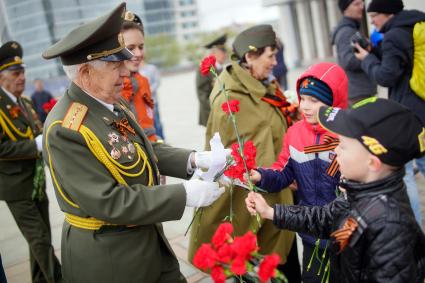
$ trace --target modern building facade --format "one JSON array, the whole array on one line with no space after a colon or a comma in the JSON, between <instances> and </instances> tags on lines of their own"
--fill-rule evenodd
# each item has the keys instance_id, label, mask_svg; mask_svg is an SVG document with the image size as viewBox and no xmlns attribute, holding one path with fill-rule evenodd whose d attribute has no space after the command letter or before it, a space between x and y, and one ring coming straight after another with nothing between
<instances>
[{"instance_id":1,"label":"modern building facade","mask_svg":"<svg viewBox=\"0 0 425 283\"><path fill-rule=\"evenodd\" d=\"M47 47L61 39L73 28L107 12L122 1L118 0L0 0L0 36L1 42L15 40L21 43L24 49L24 60L27 66L27 77L31 80L37 77L45 79L60 76L64 74L58 60L43 60L41 54ZM193 38L198 32L199 26L198 9L196 0L128 0L127 8L141 16L145 26L145 31L147 35L165 34L170 35L180 41L184 41Z\"/></svg>"}]
</instances>

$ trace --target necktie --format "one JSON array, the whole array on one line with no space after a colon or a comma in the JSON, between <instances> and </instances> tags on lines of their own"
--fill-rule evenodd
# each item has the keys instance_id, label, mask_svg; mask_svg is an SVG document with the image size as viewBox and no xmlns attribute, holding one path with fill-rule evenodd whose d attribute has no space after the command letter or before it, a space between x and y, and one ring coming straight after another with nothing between
<instances>
[{"instance_id":1,"label":"necktie","mask_svg":"<svg viewBox=\"0 0 425 283\"><path fill-rule=\"evenodd\" d=\"M121 120L125 118L125 115L122 109L121 108L118 104L114 104L113 112L115 113L118 118L117 120Z\"/></svg>"}]
</instances>

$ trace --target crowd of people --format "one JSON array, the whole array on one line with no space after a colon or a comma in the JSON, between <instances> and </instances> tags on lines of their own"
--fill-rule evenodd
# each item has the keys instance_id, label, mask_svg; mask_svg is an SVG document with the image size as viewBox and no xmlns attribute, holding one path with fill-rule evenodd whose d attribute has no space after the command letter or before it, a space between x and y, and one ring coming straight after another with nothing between
<instances>
[{"instance_id":1,"label":"crowd of people","mask_svg":"<svg viewBox=\"0 0 425 283\"><path fill-rule=\"evenodd\" d=\"M15 41L5 42L0 49L0 200L4 200L29 246L32 282L96 283L101 282L187 282L180 270L178 261L163 231L162 222L180 219L186 207L202 208L202 214L195 214L189 241L188 258L192 261L197 250L211 239L217 228L231 212L235 235L242 235L251 229L255 230L260 254L278 254L281 260L276 268L291 282L422 282L425 278L425 239L413 166L425 175L425 54L418 45L425 41L425 12L405 10L402 0L372 0L366 10L376 30L371 41L362 35L360 27L365 9L363 0L338 0L343 17L332 34L332 42L336 47L337 63L322 62L310 66L298 79L295 86L299 103L291 104L285 96L287 83L282 44L271 25L257 25L240 32L232 42L231 57L226 47L227 35L223 35L203 45L217 60L216 70L219 81L211 74L203 76L197 71L196 84L200 105L199 124L206 127L204 151L172 147L166 143L157 103L159 76L157 68L145 61L145 34L142 20L122 3L105 15L77 27L42 53L44 59L60 58L70 84L64 95L50 107L44 107L54 99L44 88L41 79L34 80L36 90L31 99L24 97L25 69L21 44ZM209 142L218 131L224 148L230 148L240 137L252 141L256 148L256 167L246 174L244 181L255 184L261 191L248 191L223 177L210 181L192 178L195 171L224 166L231 152L224 150L224 158L217 161ZM58 204L65 216L61 242L61 262L56 256L52 245L44 167L49 169ZM221 105L230 99L238 101L238 134ZM377 85L388 87L388 99L377 98ZM166 184L160 176L172 176L185 180L177 184ZM298 261L298 250L295 232L300 234L302 246L302 262ZM251 278L243 276L232 278L236 282L253 282ZM0 283L7 282L0 258Z\"/></svg>"}]
</instances>

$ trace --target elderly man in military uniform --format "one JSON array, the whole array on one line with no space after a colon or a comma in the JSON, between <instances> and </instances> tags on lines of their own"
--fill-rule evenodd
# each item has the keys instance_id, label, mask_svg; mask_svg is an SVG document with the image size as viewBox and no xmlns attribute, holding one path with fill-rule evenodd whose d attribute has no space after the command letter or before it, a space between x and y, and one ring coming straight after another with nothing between
<instances>
[{"instance_id":1,"label":"elderly man in military uniform","mask_svg":"<svg viewBox=\"0 0 425 283\"><path fill-rule=\"evenodd\" d=\"M49 114L45 124L43 144L45 152L44 158L49 167L60 208L65 214L62 237L62 261L64 278L68 283L157 282L166 283L187 282L180 272L178 262L164 234L161 222L180 219L186 206L195 207L208 206L225 191L216 183L197 180L186 181L182 184L159 185L159 173L176 177L188 179L196 167L209 168L211 161L211 152L197 152L174 148L164 144L151 144L125 102L120 97L124 77L130 75L123 62L131 58L132 54L125 46L120 32L125 11L124 2L108 14L75 29L64 38L46 50L42 56L47 59L60 57L65 71L72 82L67 91Z\"/></svg>"},{"instance_id":2,"label":"elderly man in military uniform","mask_svg":"<svg viewBox=\"0 0 425 283\"><path fill-rule=\"evenodd\" d=\"M205 76L201 74L198 69L196 76L196 86L197 94L199 102L199 125L206 126L208 119L210 111L210 104L209 97L214 85L215 80L212 74L209 74ZM219 74L220 73L227 58L227 51L225 45L228 35L224 34L205 45L204 48L210 50L210 55L214 55L216 59L216 68Z\"/></svg>"},{"instance_id":3,"label":"elderly man in military uniform","mask_svg":"<svg viewBox=\"0 0 425 283\"><path fill-rule=\"evenodd\" d=\"M61 268L51 243L51 233L48 210L48 200L45 190L43 164L41 160L42 145L41 124L32 105L30 100L22 96L25 85L25 71L22 59L23 52L20 43L11 40L0 47L0 176L0 199L6 202L19 228L29 245L29 248L32 282L61 282Z\"/></svg>"}]
</instances>

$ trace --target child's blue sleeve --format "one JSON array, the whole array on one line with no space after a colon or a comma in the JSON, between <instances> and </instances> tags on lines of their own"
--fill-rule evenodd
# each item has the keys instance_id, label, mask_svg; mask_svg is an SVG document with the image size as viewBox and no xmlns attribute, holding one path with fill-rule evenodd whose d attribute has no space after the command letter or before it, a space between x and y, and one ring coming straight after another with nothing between
<instances>
[{"instance_id":1,"label":"child's blue sleeve","mask_svg":"<svg viewBox=\"0 0 425 283\"><path fill-rule=\"evenodd\" d=\"M294 180L294 171L293 171L291 159L290 158L285 167L280 171L275 170L271 169L265 169L259 168L258 171L261 175L261 181L255 185L269 192L279 192L290 185Z\"/></svg>"}]
</instances>

